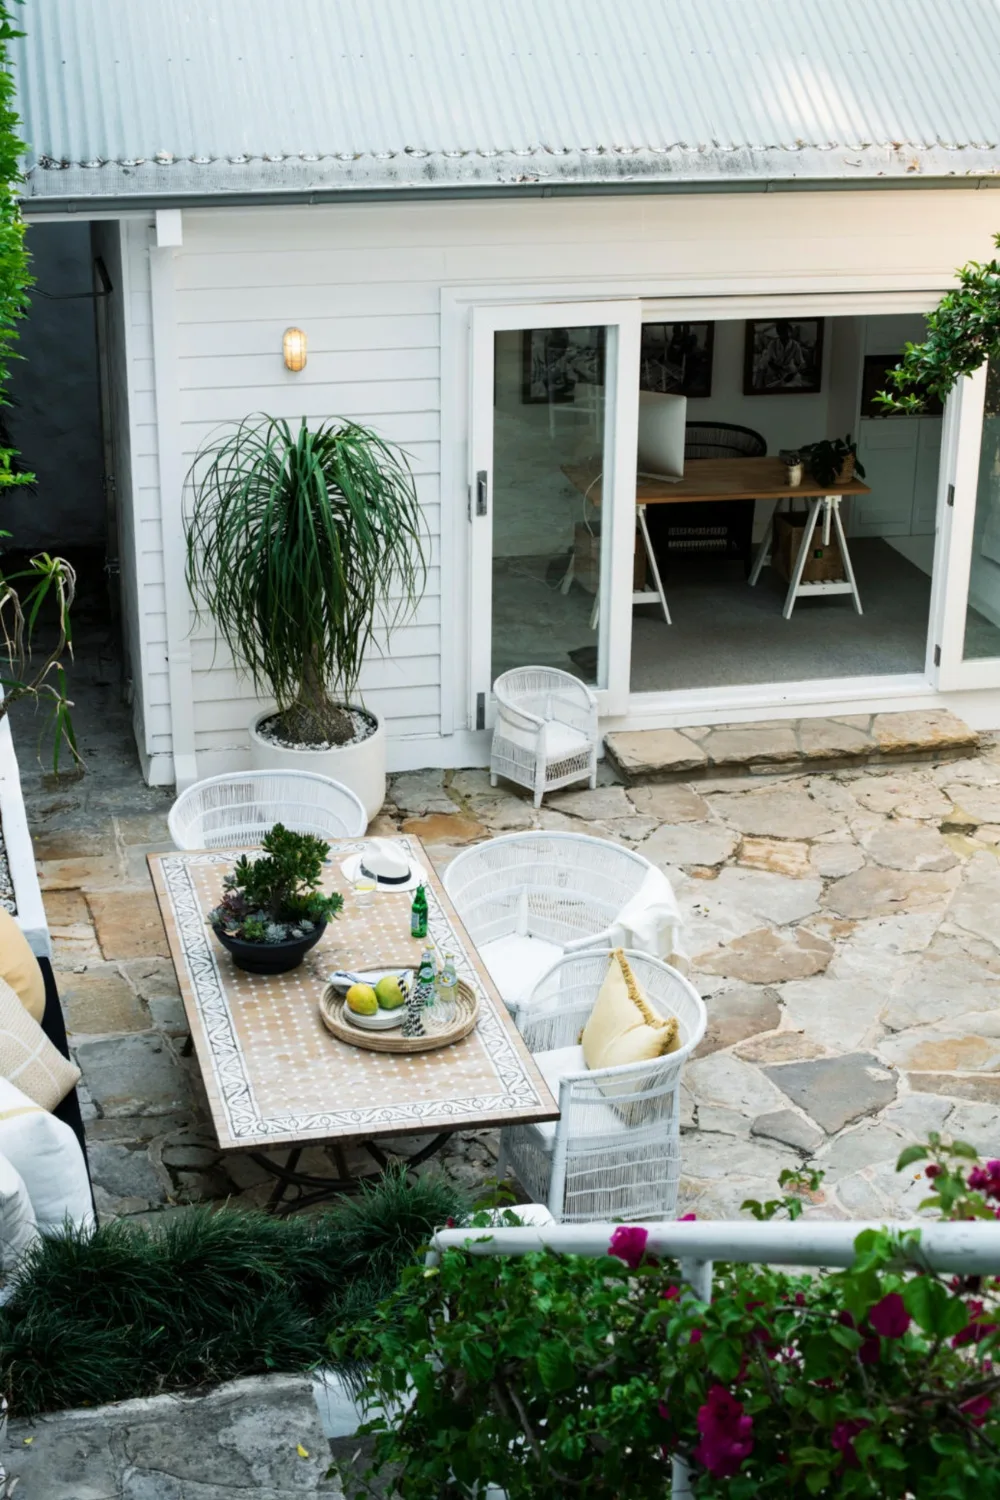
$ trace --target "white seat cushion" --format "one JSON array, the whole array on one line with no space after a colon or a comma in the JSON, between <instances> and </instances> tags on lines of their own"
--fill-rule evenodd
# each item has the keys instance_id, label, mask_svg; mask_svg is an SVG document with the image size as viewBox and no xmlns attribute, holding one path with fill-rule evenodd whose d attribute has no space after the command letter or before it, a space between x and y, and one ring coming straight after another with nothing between
<instances>
[{"instance_id":1,"label":"white seat cushion","mask_svg":"<svg viewBox=\"0 0 1000 1500\"><path fill-rule=\"evenodd\" d=\"M562 1078L588 1072L582 1046L576 1045L539 1052L534 1055L534 1061L557 1103L559 1099L559 1085ZM587 1104L588 1124L595 1135L621 1135L627 1128L619 1112L607 1104L594 1101ZM555 1141L557 1122L540 1122L527 1127L536 1132L543 1149L550 1152Z\"/></svg>"},{"instance_id":2,"label":"white seat cushion","mask_svg":"<svg viewBox=\"0 0 1000 1500\"><path fill-rule=\"evenodd\" d=\"M590 742L586 733L577 728L553 720L546 722L542 737L542 747L546 761L552 762L567 759L572 756L586 754L589 748Z\"/></svg>"},{"instance_id":3,"label":"white seat cushion","mask_svg":"<svg viewBox=\"0 0 1000 1500\"><path fill-rule=\"evenodd\" d=\"M484 944L478 950L504 1002L509 1006L517 1004L527 998L541 979L564 953L561 945L541 938L511 934Z\"/></svg>"},{"instance_id":4,"label":"white seat cushion","mask_svg":"<svg viewBox=\"0 0 1000 1500\"><path fill-rule=\"evenodd\" d=\"M62 1233L67 1218L74 1227L89 1227L94 1220L88 1173L79 1141L71 1128L35 1103L7 1080L0 1079L0 1150L23 1180L31 1201L39 1231L44 1235Z\"/></svg>"}]
</instances>

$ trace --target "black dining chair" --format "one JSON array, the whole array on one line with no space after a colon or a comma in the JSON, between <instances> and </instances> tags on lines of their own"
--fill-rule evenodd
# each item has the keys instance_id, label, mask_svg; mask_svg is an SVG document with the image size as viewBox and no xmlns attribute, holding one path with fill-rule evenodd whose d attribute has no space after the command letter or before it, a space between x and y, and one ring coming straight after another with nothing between
<instances>
[{"instance_id":1,"label":"black dining chair","mask_svg":"<svg viewBox=\"0 0 1000 1500\"><path fill-rule=\"evenodd\" d=\"M647 513L647 522L662 571L666 571L671 560L678 555L712 555L730 559L741 558L748 574L751 566L755 502L745 500L721 500L716 502L649 506ZM685 459L729 459L762 457L767 455L767 443L763 436L752 429L735 424L705 421L686 423Z\"/></svg>"}]
</instances>

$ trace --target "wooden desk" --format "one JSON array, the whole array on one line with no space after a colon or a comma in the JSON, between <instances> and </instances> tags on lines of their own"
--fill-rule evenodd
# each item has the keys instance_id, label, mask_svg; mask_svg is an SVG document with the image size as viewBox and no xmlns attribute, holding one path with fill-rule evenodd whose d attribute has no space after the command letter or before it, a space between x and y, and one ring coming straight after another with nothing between
<instances>
[{"instance_id":1,"label":"wooden desk","mask_svg":"<svg viewBox=\"0 0 1000 1500\"><path fill-rule=\"evenodd\" d=\"M641 478L637 480L636 503L640 505L705 502L744 499L825 498L830 490L807 477L798 487L788 487L785 464L776 457L686 460L684 477L675 483ZM583 465L566 465L563 470L569 480L596 505L601 503L600 468L592 463ZM870 488L856 479L836 489L839 496L870 494Z\"/></svg>"},{"instance_id":2,"label":"wooden desk","mask_svg":"<svg viewBox=\"0 0 1000 1500\"><path fill-rule=\"evenodd\" d=\"M637 521L649 558L657 589L633 594L634 603L660 602L668 625L671 621L665 595L644 518L647 505L716 502L723 500L794 500L797 496L809 502L807 519L783 608L784 619L790 618L797 598L826 594L851 594L857 613L863 613L839 509L842 497L869 494L871 488L856 479L838 486L835 493L806 475L797 487L788 487L785 462L775 456L686 460L684 477L675 483L638 477L636 491ZM846 574L845 580L812 583L801 581L821 511L825 545L829 543L831 527L836 531ZM569 481L596 505L600 505L602 490L599 466L593 463L563 466ZM764 564L770 559L774 528L773 519L758 549L749 580L754 587Z\"/></svg>"}]
</instances>

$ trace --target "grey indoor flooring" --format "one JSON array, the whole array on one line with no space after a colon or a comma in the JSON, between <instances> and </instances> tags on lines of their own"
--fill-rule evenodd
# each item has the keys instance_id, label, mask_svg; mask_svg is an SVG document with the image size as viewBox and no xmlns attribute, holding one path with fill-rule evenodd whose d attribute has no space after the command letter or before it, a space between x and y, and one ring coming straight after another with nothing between
<instances>
[{"instance_id":1,"label":"grey indoor flooring","mask_svg":"<svg viewBox=\"0 0 1000 1500\"><path fill-rule=\"evenodd\" d=\"M770 567L765 569L755 589L746 584L741 563L700 558L676 560L665 583L673 622L668 628L657 608L641 607L634 615L631 689L638 692L842 677L922 672L924 666L931 579L880 539L851 539L850 546L864 611L858 617L848 596L828 596L799 601L789 622L781 614L786 585ZM575 585L565 598L557 590L566 560L522 558L496 561L494 572L494 674L528 662L561 667L594 682L597 636L588 628L592 597ZM971 623L979 655L1000 655L1000 630L977 615Z\"/></svg>"}]
</instances>

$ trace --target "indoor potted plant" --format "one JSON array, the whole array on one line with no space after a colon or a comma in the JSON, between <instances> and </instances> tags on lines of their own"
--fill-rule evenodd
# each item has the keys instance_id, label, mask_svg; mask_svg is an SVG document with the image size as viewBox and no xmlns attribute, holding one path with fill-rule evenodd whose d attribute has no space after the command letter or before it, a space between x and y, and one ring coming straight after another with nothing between
<instances>
[{"instance_id":1,"label":"indoor potted plant","mask_svg":"<svg viewBox=\"0 0 1000 1500\"><path fill-rule=\"evenodd\" d=\"M207 608L238 665L277 705L257 715L249 729L253 767L314 770L354 789L372 819L380 808L385 793L385 736L381 719L354 699L365 652L380 630L384 640L420 599L425 573L420 510L412 477L403 453L358 423L333 421L311 429L304 418L296 434L285 420L256 414L205 445L189 474L194 500L187 531L187 579L193 600Z\"/></svg>"},{"instance_id":2,"label":"indoor potted plant","mask_svg":"<svg viewBox=\"0 0 1000 1500\"><path fill-rule=\"evenodd\" d=\"M806 459L810 472L820 485L845 485L850 483L856 475L863 479L866 470L857 457L857 445L848 433L844 439L821 440L801 450Z\"/></svg>"},{"instance_id":3,"label":"indoor potted plant","mask_svg":"<svg viewBox=\"0 0 1000 1500\"><path fill-rule=\"evenodd\" d=\"M241 856L223 882L224 892L220 903L209 913L208 921L237 966L250 972L273 974L296 968L322 935L328 920L338 914L344 902L340 894L325 895L319 888L324 860L330 847L316 836L292 832L277 822L263 838L261 855Z\"/></svg>"}]
</instances>

